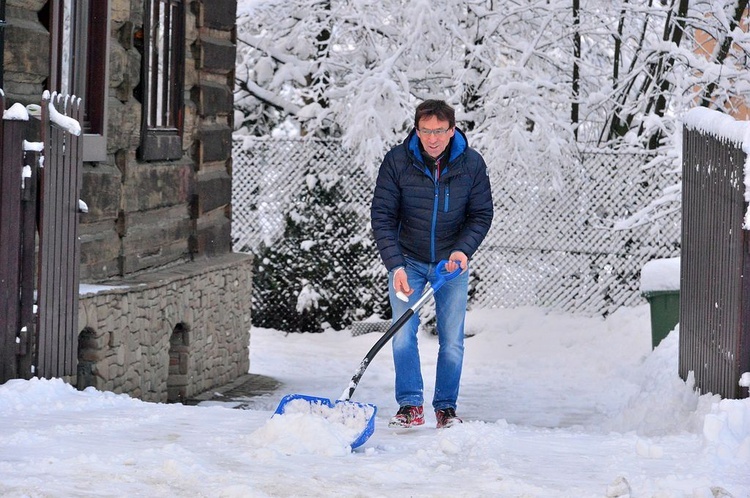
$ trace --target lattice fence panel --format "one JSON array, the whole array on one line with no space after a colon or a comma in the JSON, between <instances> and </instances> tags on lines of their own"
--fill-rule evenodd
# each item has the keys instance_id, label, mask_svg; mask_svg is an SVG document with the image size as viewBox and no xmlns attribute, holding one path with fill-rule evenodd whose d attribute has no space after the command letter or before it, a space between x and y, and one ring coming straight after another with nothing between
<instances>
[{"instance_id":1,"label":"lattice fence panel","mask_svg":"<svg viewBox=\"0 0 750 498\"><path fill-rule=\"evenodd\" d=\"M374 178L355 164L352 156L336 142L311 139L307 140L272 140L249 137L242 140L235 140L233 146L233 221L232 234L234 251L246 252L264 242L269 246L283 235L285 216L296 195L305 185L307 167L313 165L319 171L345 175L345 200L350 203L350 207L361 215L366 226L369 216L369 203L372 195Z\"/></svg>"},{"instance_id":2,"label":"lattice fence panel","mask_svg":"<svg viewBox=\"0 0 750 498\"><path fill-rule=\"evenodd\" d=\"M576 311L606 314L623 305L633 305L643 301L639 293L640 268L652 258L679 256L680 220L678 215L658 220L652 224L628 230L612 230L613 221L628 216L662 194L662 190L675 180L655 171L642 168L648 158L643 156L596 152L585 154L583 164L571 163L562 175L561 187L555 188L549 180L531 179L523 168L508 164L490 171L495 205L495 218L492 228L473 263L479 280L476 304L482 306L511 306L532 305Z\"/></svg>"},{"instance_id":3,"label":"lattice fence panel","mask_svg":"<svg viewBox=\"0 0 750 498\"><path fill-rule=\"evenodd\" d=\"M630 230L612 230L613 222L634 212L658 197L675 180L643 166L648 161L645 156L595 152L584 155L583 164L573 160L557 181L536 177L520 166L511 164L489 165L496 213L493 227L473 261L473 307L496 307L539 306L589 314L608 314L620 307L644 302L639 293L640 268L650 259L679 256L680 222L679 213ZM363 231L367 230L374 178L371 170L360 164L337 141L246 138L233 144L233 238L235 251L248 252L263 242L271 245L283 235L285 215L297 191L303 187L306 168L312 164L318 169L346 176L347 200L361 216ZM373 254L373 265L379 265L379 259Z\"/></svg>"}]
</instances>

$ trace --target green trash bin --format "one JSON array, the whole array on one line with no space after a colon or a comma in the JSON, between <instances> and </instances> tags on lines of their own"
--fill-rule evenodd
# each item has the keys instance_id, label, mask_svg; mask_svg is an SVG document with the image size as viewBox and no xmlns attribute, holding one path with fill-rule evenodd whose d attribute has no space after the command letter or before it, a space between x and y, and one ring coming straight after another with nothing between
<instances>
[{"instance_id":1,"label":"green trash bin","mask_svg":"<svg viewBox=\"0 0 750 498\"><path fill-rule=\"evenodd\" d=\"M672 331L679 322L680 294L679 290L663 290L659 291L645 291L641 294L648 300L650 307L651 329L652 335L652 349L657 347L662 340Z\"/></svg>"}]
</instances>

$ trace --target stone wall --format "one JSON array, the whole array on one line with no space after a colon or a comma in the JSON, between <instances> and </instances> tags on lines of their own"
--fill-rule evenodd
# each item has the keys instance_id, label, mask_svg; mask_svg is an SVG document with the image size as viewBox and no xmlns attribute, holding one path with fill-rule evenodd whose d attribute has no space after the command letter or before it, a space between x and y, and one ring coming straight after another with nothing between
<instances>
[{"instance_id":1,"label":"stone wall","mask_svg":"<svg viewBox=\"0 0 750 498\"><path fill-rule=\"evenodd\" d=\"M89 212L81 216L81 278L85 281L96 281L143 271L188 260L194 256L224 254L231 251L231 134L233 123L233 97L236 42L235 17L237 0L207 0L186 2L184 85L184 120L182 132L182 157L176 160L146 161L139 158L138 148L141 130L141 103L133 95L141 77L141 56L134 42L134 35L143 25L144 0L110 0L111 10L110 46L108 161L85 164L81 197L89 206Z\"/></svg>"},{"instance_id":2,"label":"stone wall","mask_svg":"<svg viewBox=\"0 0 750 498\"><path fill-rule=\"evenodd\" d=\"M79 308L79 354L77 384L80 389L91 385L97 389L128 394L146 401L161 402L178 402L227 383L248 372L251 319L250 302L252 279L252 261L250 255L230 254L182 265L143 276L110 282L105 286L82 286Z\"/></svg>"}]
</instances>

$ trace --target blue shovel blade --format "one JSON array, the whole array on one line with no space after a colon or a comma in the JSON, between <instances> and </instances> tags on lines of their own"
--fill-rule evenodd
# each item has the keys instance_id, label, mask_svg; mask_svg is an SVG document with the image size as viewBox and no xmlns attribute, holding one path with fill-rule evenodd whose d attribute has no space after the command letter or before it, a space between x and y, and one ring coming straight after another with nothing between
<instances>
[{"instance_id":1,"label":"blue shovel blade","mask_svg":"<svg viewBox=\"0 0 750 498\"><path fill-rule=\"evenodd\" d=\"M374 431L375 416L378 408L374 405L342 400L333 401L327 398L318 397L299 394L290 394L283 397L276 410L273 415L282 415L287 412L287 408L291 412L300 413L300 404L295 401L300 400L309 404L309 413L320 413L320 411L314 409L316 405L319 407L325 407L334 410L338 419L344 418L344 422L349 418L355 421L360 421L363 417L367 419L363 429L350 445L352 449L359 447L367 441Z\"/></svg>"}]
</instances>

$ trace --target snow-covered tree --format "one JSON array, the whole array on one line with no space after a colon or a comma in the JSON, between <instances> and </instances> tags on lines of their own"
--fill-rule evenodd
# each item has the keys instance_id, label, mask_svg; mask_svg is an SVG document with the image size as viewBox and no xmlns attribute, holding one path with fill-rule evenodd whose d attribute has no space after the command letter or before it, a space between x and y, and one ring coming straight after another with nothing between
<instances>
[{"instance_id":1,"label":"snow-covered tree","mask_svg":"<svg viewBox=\"0 0 750 498\"><path fill-rule=\"evenodd\" d=\"M443 98L457 107L459 125L467 130L471 141L495 168L511 162L525 166L530 178L560 187L560 166L576 160L585 146L650 148L672 168L674 156L660 151L660 147L672 148L679 137L679 118L688 108L700 104L726 110L750 95L747 59L750 41L746 32L746 0L466 0L256 0L240 3L236 107L243 113L242 130L255 135L310 134L342 137L345 145L355 148L362 163L376 166L386 149L401 141L412 125L413 108L424 98ZM700 49L702 32L716 42L705 50Z\"/></svg>"},{"instance_id":2,"label":"snow-covered tree","mask_svg":"<svg viewBox=\"0 0 750 498\"><path fill-rule=\"evenodd\" d=\"M306 175L306 187L295 201L287 214L284 236L278 243L268 246L263 245L255 251L254 283L261 293L253 308L253 325L297 332L320 332L328 328L342 329L353 321L367 318L382 311L386 304L381 296L384 276L374 271L377 255L372 238L361 231L362 221L356 211L343 201L339 176L308 171Z\"/></svg>"},{"instance_id":3,"label":"snow-covered tree","mask_svg":"<svg viewBox=\"0 0 750 498\"><path fill-rule=\"evenodd\" d=\"M443 98L456 106L461 126L469 129L472 142L490 159L521 161L528 165L544 164L546 168L576 155L569 118L570 96L567 86L570 78L561 78L553 53L567 51L550 27L567 24L570 9L562 9L544 0L534 0L508 8L487 0L463 2L438 1L327 1L299 0L288 2L270 0L253 3L240 13L238 32L238 91L235 105L246 115L242 125L248 133L266 135L293 130L297 133L341 136L345 145L355 148L362 162L375 167L385 150L402 140L412 124L415 103L426 98Z\"/></svg>"}]
</instances>

